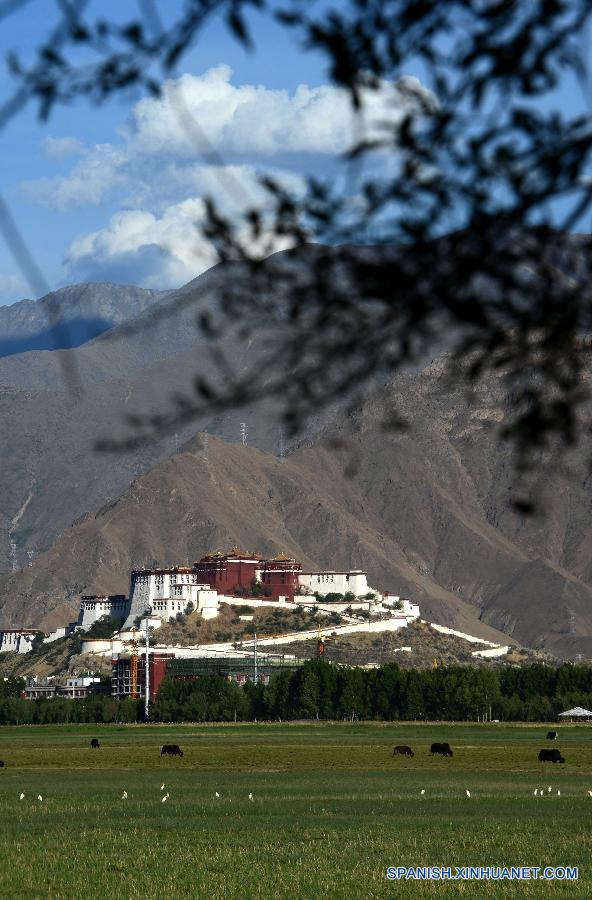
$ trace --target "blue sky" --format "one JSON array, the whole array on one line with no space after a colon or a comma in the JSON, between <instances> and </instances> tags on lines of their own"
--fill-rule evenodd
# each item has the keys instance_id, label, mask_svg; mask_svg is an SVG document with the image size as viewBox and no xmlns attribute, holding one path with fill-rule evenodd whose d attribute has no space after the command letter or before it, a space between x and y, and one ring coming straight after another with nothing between
<instances>
[{"instance_id":1,"label":"blue sky","mask_svg":"<svg viewBox=\"0 0 592 900\"><path fill-rule=\"evenodd\" d=\"M323 58L300 50L290 33L255 11L249 16L257 51L248 54L219 22L209 25L194 49L182 59L173 82L160 101L139 94L116 98L100 108L81 100L69 108L57 107L47 123L39 123L33 105L17 115L0 134L0 188L26 241L51 288L78 281L120 281L158 288L176 287L203 271L214 259L195 227L203 213L203 196L211 193L226 211L238 213L246 200L260 200L256 172L270 171L296 192L305 173L325 174L335 170L339 153L347 148L352 117L345 97L327 84ZM53 0L34 0L2 22L0 29L0 58L14 49L27 61L52 24ZM224 172L202 162L179 120L181 105L189 110L226 162ZM6 248L0 244L0 305L33 295ZM94 0L89 17L130 18L136 13L135 1ZM582 104L573 85L564 85L556 98L565 110ZM0 100L9 96L13 85L4 66L0 66ZM181 4L177 0L158 5L171 17Z\"/></svg>"},{"instance_id":2,"label":"blue sky","mask_svg":"<svg viewBox=\"0 0 592 900\"><path fill-rule=\"evenodd\" d=\"M162 179L163 153L145 153L141 147L130 148L121 134L142 94L114 99L100 108L81 100L70 107L56 107L49 121L41 124L32 105L12 120L0 134L0 188L25 239L51 288L78 280L118 280L171 288L201 270L198 258L193 269L166 259L158 244L158 223L170 207L199 197L199 187L206 187L215 194L218 179L202 169L202 186L196 172L189 173L191 161L183 149L172 147L169 162L177 171ZM270 95L261 99L273 100L273 92L286 91L290 97L301 83L314 87L325 84L322 60L301 52L286 31L256 12L250 15L258 51L248 54L219 22L209 26L196 46L183 59L176 74L198 79L217 68L219 88L227 84L229 97L241 86L262 85ZM28 7L5 20L0 27L0 56L3 60L8 50L16 50L26 62L53 24L44 16L55 7L49 0L32 0ZM222 152L238 168L268 168L289 173L324 167L328 155L323 145L319 154L311 150L280 153L277 148L262 155L255 141L243 152L237 135ZM146 245L130 240L127 256L115 253L103 243L102 252L71 253L73 243L107 228L113 216L122 211L156 217L155 229L144 223ZM32 294L6 248L0 244L0 303L9 303ZM137 5L103 0L90 5L95 14L105 17L133 17ZM168 229L185 228L191 233L192 209L183 216L180 210L169 212ZM6 99L14 86L3 63L0 67L0 99ZM120 160L122 172L107 172L109 151L136 158ZM122 240L123 224L111 232L112 241ZM101 171L115 183L100 189ZM165 6L170 16L179 4L172 1ZM142 196L142 184L151 186L151 196ZM155 104L149 113L157 120L159 111ZM105 150L103 161L98 148L102 145ZM91 186L93 178L97 183L94 195Z\"/></svg>"}]
</instances>

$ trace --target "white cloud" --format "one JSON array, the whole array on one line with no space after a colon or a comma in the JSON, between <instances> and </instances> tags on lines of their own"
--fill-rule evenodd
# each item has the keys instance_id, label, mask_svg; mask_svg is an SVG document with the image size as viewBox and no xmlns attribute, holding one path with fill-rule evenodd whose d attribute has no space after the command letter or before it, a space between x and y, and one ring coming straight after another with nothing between
<instances>
[{"instance_id":1,"label":"white cloud","mask_svg":"<svg viewBox=\"0 0 592 900\"><path fill-rule=\"evenodd\" d=\"M161 196L170 187L178 189L184 177L191 181L197 162L203 171L205 158L213 151L245 161L256 158L258 162L280 156L305 157L315 153L333 156L346 150L352 142L353 115L348 95L344 90L331 86L313 87L301 85L291 94L284 90L271 90L259 85L233 85L229 67L221 65L200 76L187 75L165 82L160 98L144 98L134 106L130 120L120 133L121 143L99 144L84 150L69 173L60 177L29 182L25 186L28 196L39 202L61 210L74 206L99 204L110 191L129 189L133 195L157 182ZM406 77L395 85L385 83L381 91L367 91L364 108L365 127L370 135L376 135L380 123L399 119L404 110L433 102L433 98L416 79Z\"/></svg>"},{"instance_id":2,"label":"white cloud","mask_svg":"<svg viewBox=\"0 0 592 900\"><path fill-rule=\"evenodd\" d=\"M79 155L84 148L84 144L77 138L72 136L54 137L51 136L46 138L43 144L43 150L45 155L51 159L61 160L74 155Z\"/></svg>"},{"instance_id":3,"label":"white cloud","mask_svg":"<svg viewBox=\"0 0 592 900\"><path fill-rule=\"evenodd\" d=\"M66 260L66 266L69 277L78 280L105 280L129 282L152 288L175 288L205 271L218 261L213 246L203 236L201 230L205 215L205 202L198 195L166 207L160 215L139 208L120 211L113 215L105 227L92 233L80 236L71 243ZM255 171L248 167L236 167L216 171L213 166L195 174L196 182L204 189L220 190L221 186L232 184L240 196L248 197L251 203L259 205L264 204L265 194L257 183ZM275 174L284 184L294 187L301 186L301 181L294 175ZM233 202L231 191L221 205L240 211L241 204ZM289 243L277 240L268 248L268 252L286 248ZM256 246L250 245L251 252L261 252L266 237Z\"/></svg>"},{"instance_id":4,"label":"white cloud","mask_svg":"<svg viewBox=\"0 0 592 900\"><path fill-rule=\"evenodd\" d=\"M295 194L303 190L303 171L317 170L322 156L330 167L352 142L353 115L348 94L337 87L300 85L292 93L256 85L233 85L229 67L221 65L200 76L185 75L165 83L160 98L146 98L137 102L117 141L84 147L74 138L49 138L44 150L55 158L74 152L79 156L66 174L25 184L25 192L35 201L61 211L78 206L106 206L110 214L105 227L74 239L65 257L66 276L80 280L123 280L154 287L176 287L207 269L216 259L195 225L203 220L203 198L211 195L224 213L236 218L249 206L265 204L266 195L258 183L256 171L264 169ZM406 110L433 105L433 98L416 79L407 78L366 95L364 107L366 134L376 135L385 122L398 120ZM216 153L226 162L211 161Z\"/></svg>"},{"instance_id":5,"label":"white cloud","mask_svg":"<svg viewBox=\"0 0 592 900\"><path fill-rule=\"evenodd\" d=\"M73 206L90 205L99 205L107 193L114 188L124 186L128 179L126 172L128 159L124 148L108 144L99 144L84 152L67 176L43 179L25 183L24 188L27 196L37 202L62 211Z\"/></svg>"}]
</instances>

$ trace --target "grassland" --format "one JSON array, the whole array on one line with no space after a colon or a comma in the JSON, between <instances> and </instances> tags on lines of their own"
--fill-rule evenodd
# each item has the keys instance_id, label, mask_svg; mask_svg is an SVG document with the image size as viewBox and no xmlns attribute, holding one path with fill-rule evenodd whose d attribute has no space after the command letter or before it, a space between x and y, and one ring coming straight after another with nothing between
<instances>
[{"instance_id":1,"label":"grassland","mask_svg":"<svg viewBox=\"0 0 592 900\"><path fill-rule=\"evenodd\" d=\"M198 726L49 726L0 729L0 844L0 895L10 897L92 898L161 897L259 898L508 897L592 897L592 797L592 727L562 727L558 744L567 759L564 766L537 763L537 752L545 743L546 726L340 724ZM387 865L579 865L579 882L400 883L386 881ZM455 750L453 759L429 756L431 740L449 740ZM159 757L160 745L177 742L185 752L183 758ZM411 744L415 758L391 757L393 743ZM88 743L96 735L101 740L101 750L91 750ZM544 798L533 797L534 789L544 788Z\"/></svg>"}]
</instances>

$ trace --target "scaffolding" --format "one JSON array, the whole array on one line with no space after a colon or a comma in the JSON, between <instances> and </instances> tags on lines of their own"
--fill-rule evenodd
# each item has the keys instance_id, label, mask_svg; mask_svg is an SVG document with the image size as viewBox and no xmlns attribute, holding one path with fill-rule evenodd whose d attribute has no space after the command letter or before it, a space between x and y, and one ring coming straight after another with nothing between
<instances>
[{"instance_id":1,"label":"scaffolding","mask_svg":"<svg viewBox=\"0 0 592 900\"><path fill-rule=\"evenodd\" d=\"M138 699L138 644L136 634L136 629L134 626L131 630L133 635L130 644L130 692L129 696L133 699Z\"/></svg>"},{"instance_id":2,"label":"scaffolding","mask_svg":"<svg viewBox=\"0 0 592 900\"><path fill-rule=\"evenodd\" d=\"M167 665L167 676L175 678L191 678L216 674L226 677L234 675L242 675L251 676L253 672L253 657L238 657L222 656L220 657L200 657L171 659ZM257 668L259 676L264 675L273 675L280 671L295 670L304 664L304 660L284 655L258 654Z\"/></svg>"}]
</instances>

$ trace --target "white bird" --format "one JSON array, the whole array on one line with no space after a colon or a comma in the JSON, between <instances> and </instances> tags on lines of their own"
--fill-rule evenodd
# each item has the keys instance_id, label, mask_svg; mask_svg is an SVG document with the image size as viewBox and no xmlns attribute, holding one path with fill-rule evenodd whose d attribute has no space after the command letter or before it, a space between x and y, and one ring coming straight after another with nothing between
<instances>
[{"instance_id":1,"label":"white bird","mask_svg":"<svg viewBox=\"0 0 592 900\"><path fill-rule=\"evenodd\" d=\"M127 799L128 795L126 790L124 790L121 799Z\"/></svg>"},{"instance_id":2,"label":"white bird","mask_svg":"<svg viewBox=\"0 0 592 900\"><path fill-rule=\"evenodd\" d=\"M588 792L587 792L590 797L592 797L592 790L588 790Z\"/></svg>"},{"instance_id":3,"label":"white bird","mask_svg":"<svg viewBox=\"0 0 592 900\"><path fill-rule=\"evenodd\" d=\"M420 795L425 795L425 789L423 789L420 791Z\"/></svg>"},{"instance_id":4,"label":"white bird","mask_svg":"<svg viewBox=\"0 0 592 900\"><path fill-rule=\"evenodd\" d=\"M535 789L534 792L534 793L535 798L538 794L538 789Z\"/></svg>"},{"instance_id":5,"label":"white bird","mask_svg":"<svg viewBox=\"0 0 592 900\"><path fill-rule=\"evenodd\" d=\"M248 799L251 801L253 801L253 796L252 792L249 792Z\"/></svg>"},{"instance_id":6,"label":"white bird","mask_svg":"<svg viewBox=\"0 0 592 900\"><path fill-rule=\"evenodd\" d=\"M466 793L466 795L469 799L471 796L470 792L467 788Z\"/></svg>"},{"instance_id":7,"label":"white bird","mask_svg":"<svg viewBox=\"0 0 592 900\"><path fill-rule=\"evenodd\" d=\"M163 791L165 787L165 783L163 783L160 788L161 793Z\"/></svg>"},{"instance_id":8,"label":"white bird","mask_svg":"<svg viewBox=\"0 0 592 900\"><path fill-rule=\"evenodd\" d=\"M552 787L550 786L548 786L548 793L551 793L552 789Z\"/></svg>"},{"instance_id":9,"label":"white bird","mask_svg":"<svg viewBox=\"0 0 592 900\"><path fill-rule=\"evenodd\" d=\"M37 799L42 802L43 798L42 799L42 795L38 795L38 798Z\"/></svg>"},{"instance_id":10,"label":"white bird","mask_svg":"<svg viewBox=\"0 0 592 900\"><path fill-rule=\"evenodd\" d=\"M561 793L559 789L557 791L557 796L561 796Z\"/></svg>"},{"instance_id":11,"label":"white bird","mask_svg":"<svg viewBox=\"0 0 592 900\"><path fill-rule=\"evenodd\" d=\"M24 799L25 795L22 791L21 793L19 799L22 800Z\"/></svg>"},{"instance_id":12,"label":"white bird","mask_svg":"<svg viewBox=\"0 0 592 900\"><path fill-rule=\"evenodd\" d=\"M168 793L163 796L161 801L162 803L166 802L169 796L169 793Z\"/></svg>"},{"instance_id":13,"label":"white bird","mask_svg":"<svg viewBox=\"0 0 592 900\"><path fill-rule=\"evenodd\" d=\"M216 790L215 795L218 799L220 796L220 795Z\"/></svg>"}]
</instances>

